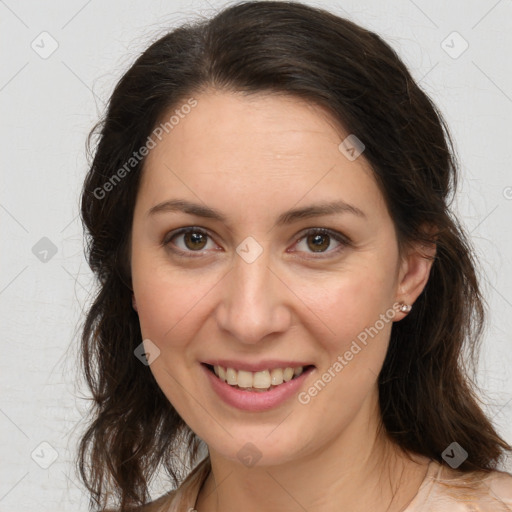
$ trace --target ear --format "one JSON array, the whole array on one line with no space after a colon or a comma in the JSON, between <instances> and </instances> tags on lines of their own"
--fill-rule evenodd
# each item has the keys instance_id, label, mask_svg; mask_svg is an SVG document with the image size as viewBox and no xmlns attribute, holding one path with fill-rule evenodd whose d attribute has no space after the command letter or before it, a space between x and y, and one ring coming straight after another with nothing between
<instances>
[{"instance_id":1,"label":"ear","mask_svg":"<svg viewBox=\"0 0 512 512\"><path fill-rule=\"evenodd\" d=\"M431 268L436 256L436 243L414 242L410 242L404 252L399 267L396 301L411 305L412 306L425 287L429 279ZM428 228L424 228L429 234L433 234L433 227ZM406 315L398 312L398 321Z\"/></svg>"},{"instance_id":2,"label":"ear","mask_svg":"<svg viewBox=\"0 0 512 512\"><path fill-rule=\"evenodd\" d=\"M132 294L132 305L134 310L137 311L138 311L135 298L134 294Z\"/></svg>"}]
</instances>

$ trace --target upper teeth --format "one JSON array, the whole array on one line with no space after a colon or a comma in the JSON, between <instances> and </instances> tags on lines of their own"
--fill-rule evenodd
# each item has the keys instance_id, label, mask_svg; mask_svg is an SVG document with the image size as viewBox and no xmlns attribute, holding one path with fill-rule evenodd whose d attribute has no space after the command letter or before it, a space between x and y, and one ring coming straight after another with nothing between
<instances>
[{"instance_id":1,"label":"upper teeth","mask_svg":"<svg viewBox=\"0 0 512 512\"><path fill-rule=\"evenodd\" d=\"M238 371L232 368L226 368L216 365L213 367L216 375L222 380L233 386L238 386L242 388L249 388L268 389L272 385L276 386L290 380L295 376L299 375L304 371L302 366L294 368L288 367L283 369L279 368L254 372L239 370Z\"/></svg>"}]
</instances>

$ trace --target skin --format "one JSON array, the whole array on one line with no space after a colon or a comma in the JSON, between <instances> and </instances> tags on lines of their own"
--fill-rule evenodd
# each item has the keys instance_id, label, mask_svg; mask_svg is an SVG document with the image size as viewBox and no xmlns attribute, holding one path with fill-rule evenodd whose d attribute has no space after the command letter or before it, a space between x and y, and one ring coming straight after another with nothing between
<instances>
[{"instance_id":1,"label":"skin","mask_svg":"<svg viewBox=\"0 0 512 512\"><path fill-rule=\"evenodd\" d=\"M394 226L364 153L352 162L337 149L347 134L323 109L292 97L263 94L247 96L210 90L195 97L199 103L156 146L147 157L133 217L131 256L132 280L142 335L160 348L160 354L149 367L163 392L192 430L207 443L213 468L200 492L195 508L200 512L281 510L338 511L398 511L414 497L426 471L428 459L418 456L407 457L379 429L377 377L385 357L393 322L406 316L399 311L308 404L302 404L294 397L275 409L259 413L241 411L223 403L210 386L199 363L209 358L290 359L309 361L317 367L303 385L306 390L343 354L362 331L398 302L413 304L428 280L434 248L411 246L400 259ZM286 210L341 199L365 212L365 218L344 212L301 219L289 225L275 226L276 219ZM170 199L183 199L219 210L226 218L226 223L178 211L147 215L152 206ZM198 251L182 235L171 239L174 231L187 226L202 227L210 236L206 245ZM327 228L351 239L347 246L330 237L322 238L324 252L315 252L306 229ZM248 263L235 252L238 245L250 235L264 250L254 262ZM236 454L248 441L257 447L262 457L255 466L245 467ZM189 251L181 258L174 250Z\"/></svg>"}]
</instances>

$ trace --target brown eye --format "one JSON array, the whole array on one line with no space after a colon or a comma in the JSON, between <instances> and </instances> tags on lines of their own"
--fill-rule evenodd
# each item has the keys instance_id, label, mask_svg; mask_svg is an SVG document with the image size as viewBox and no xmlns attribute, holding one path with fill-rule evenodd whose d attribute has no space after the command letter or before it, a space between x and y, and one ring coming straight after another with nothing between
<instances>
[{"instance_id":1,"label":"brown eye","mask_svg":"<svg viewBox=\"0 0 512 512\"><path fill-rule=\"evenodd\" d=\"M216 245L211 238L208 233L199 228L190 227L181 229L166 236L163 241L163 245L168 247L172 251L183 255L187 253L190 255L195 252L197 256L207 252L210 249L214 249Z\"/></svg>"},{"instance_id":2,"label":"brown eye","mask_svg":"<svg viewBox=\"0 0 512 512\"><path fill-rule=\"evenodd\" d=\"M345 248L351 246L351 242L350 239L341 233L323 228L313 228L303 233L302 237L298 239L292 252L299 252L307 254L320 253L317 257L324 257L333 256L337 254Z\"/></svg>"},{"instance_id":3,"label":"brown eye","mask_svg":"<svg viewBox=\"0 0 512 512\"><path fill-rule=\"evenodd\" d=\"M203 249L207 242L207 237L204 233L193 231L191 231L184 234L184 242L187 248L191 250L199 250Z\"/></svg>"},{"instance_id":4,"label":"brown eye","mask_svg":"<svg viewBox=\"0 0 512 512\"><path fill-rule=\"evenodd\" d=\"M308 248L315 252L323 252L329 248L330 242L330 235L323 233L316 233L318 234L307 235L307 242Z\"/></svg>"}]
</instances>

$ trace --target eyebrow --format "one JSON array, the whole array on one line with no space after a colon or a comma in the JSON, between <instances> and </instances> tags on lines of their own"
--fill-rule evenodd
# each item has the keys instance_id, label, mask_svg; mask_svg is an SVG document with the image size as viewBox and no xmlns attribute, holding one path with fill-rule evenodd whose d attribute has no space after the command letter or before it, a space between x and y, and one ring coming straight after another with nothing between
<instances>
[{"instance_id":1,"label":"eyebrow","mask_svg":"<svg viewBox=\"0 0 512 512\"><path fill-rule=\"evenodd\" d=\"M304 207L291 209L281 214L276 221L276 226L290 224L299 220L325 215L329 215L343 213L349 213L362 218L366 218L366 214L360 209L341 200L330 202L325 202ZM181 199L174 199L162 202L149 209L146 215L151 216L161 213L172 212L182 212L201 217L213 219L222 222L227 222L226 216L219 211L213 208Z\"/></svg>"}]
</instances>

